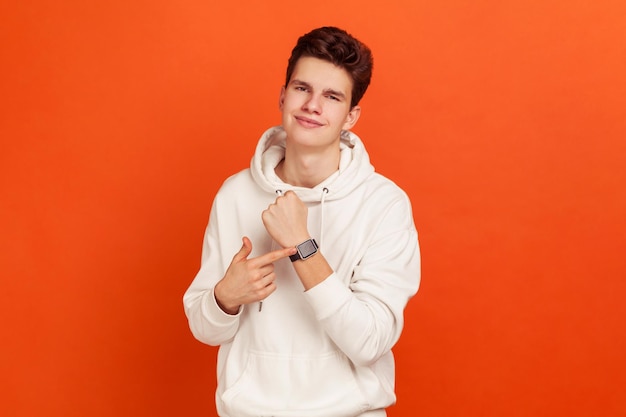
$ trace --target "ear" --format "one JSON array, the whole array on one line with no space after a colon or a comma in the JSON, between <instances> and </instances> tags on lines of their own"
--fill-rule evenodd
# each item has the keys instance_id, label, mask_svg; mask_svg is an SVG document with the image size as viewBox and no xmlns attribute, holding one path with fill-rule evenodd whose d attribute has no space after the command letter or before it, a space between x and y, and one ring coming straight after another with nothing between
<instances>
[{"instance_id":1,"label":"ear","mask_svg":"<svg viewBox=\"0 0 626 417\"><path fill-rule=\"evenodd\" d=\"M282 86L281 89L279 97L279 109L282 113L283 109L285 93L285 86Z\"/></svg>"},{"instance_id":2,"label":"ear","mask_svg":"<svg viewBox=\"0 0 626 417\"><path fill-rule=\"evenodd\" d=\"M346 120L343 126L343 130L350 130L355 125L358 120L360 116L361 110L360 106L354 106L350 111L346 117Z\"/></svg>"}]
</instances>

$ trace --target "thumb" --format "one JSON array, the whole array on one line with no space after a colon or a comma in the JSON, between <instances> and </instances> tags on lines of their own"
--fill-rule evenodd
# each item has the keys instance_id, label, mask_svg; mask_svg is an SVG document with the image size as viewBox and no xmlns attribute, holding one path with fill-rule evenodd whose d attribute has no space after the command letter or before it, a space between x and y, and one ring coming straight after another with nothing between
<instances>
[{"instance_id":1,"label":"thumb","mask_svg":"<svg viewBox=\"0 0 626 417\"><path fill-rule=\"evenodd\" d=\"M249 238L245 236L242 238L243 244L241 248L235 255L233 259L233 261L239 262L240 261L245 261L251 252L252 250L252 244Z\"/></svg>"}]
</instances>

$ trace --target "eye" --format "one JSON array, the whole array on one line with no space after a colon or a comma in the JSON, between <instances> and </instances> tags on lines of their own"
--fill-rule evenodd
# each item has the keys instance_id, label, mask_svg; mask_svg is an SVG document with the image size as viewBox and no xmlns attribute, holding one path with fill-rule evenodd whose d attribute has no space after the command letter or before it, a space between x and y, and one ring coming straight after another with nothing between
<instances>
[{"instance_id":1,"label":"eye","mask_svg":"<svg viewBox=\"0 0 626 417\"><path fill-rule=\"evenodd\" d=\"M305 92L307 91L307 88L303 86L296 86L294 87L296 91L300 91Z\"/></svg>"}]
</instances>

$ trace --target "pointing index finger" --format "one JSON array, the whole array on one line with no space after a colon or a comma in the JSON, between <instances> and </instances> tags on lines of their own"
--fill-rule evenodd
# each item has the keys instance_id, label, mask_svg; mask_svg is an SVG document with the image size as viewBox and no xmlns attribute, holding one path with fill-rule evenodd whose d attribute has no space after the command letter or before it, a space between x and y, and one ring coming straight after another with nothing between
<instances>
[{"instance_id":1,"label":"pointing index finger","mask_svg":"<svg viewBox=\"0 0 626 417\"><path fill-rule=\"evenodd\" d=\"M264 265L272 263L278 260L289 256L295 254L298 250L294 247L289 248L285 248L272 251L258 257L254 259L255 263L257 262L261 265Z\"/></svg>"}]
</instances>

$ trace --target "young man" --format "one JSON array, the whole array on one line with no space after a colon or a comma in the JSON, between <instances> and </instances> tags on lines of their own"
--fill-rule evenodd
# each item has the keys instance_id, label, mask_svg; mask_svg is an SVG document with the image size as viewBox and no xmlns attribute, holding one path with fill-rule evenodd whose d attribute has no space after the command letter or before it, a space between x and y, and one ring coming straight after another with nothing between
<instances>
[{"instance_id":1,"label":"young man","mask_svg":"<svg viewBox=\"0 0 626 417\"><path fill-rule=\"evenodd\" d=\"M420 278L419 247L409 199L395 184L375 172L361 140L350 131L360 117L359 101L370 83L372 60L370 49L341 29L324 26L301 37L293 50L287 69L286 83L280 93L281 126L270 129L261 137L249 168L227 179L215 198L204 240L201 268L183 299L192 334L199 340L210 345L219 345L216 402L219 416L290 416L297 417L386 416L385 408L394 403L394 360L391 350L402 332L404 307L417 290Z\"/></svg>"}]
</instances>

